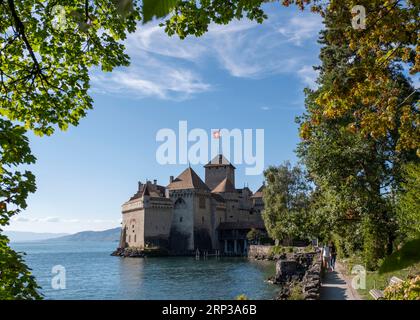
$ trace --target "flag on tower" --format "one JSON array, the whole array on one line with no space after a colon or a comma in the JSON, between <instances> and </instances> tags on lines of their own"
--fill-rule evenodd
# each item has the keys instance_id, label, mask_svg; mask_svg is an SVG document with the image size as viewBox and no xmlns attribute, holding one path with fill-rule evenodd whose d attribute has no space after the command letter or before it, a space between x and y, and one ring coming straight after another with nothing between
<instances>
[{"instance_id":1,"label":"flag on tower","mask_svg":"<svg viewBox=\"0 0 420 320\"><path fill-rule=\"evenodd\" d=\"M216 139L220 139L221 134L220 133L220 129L216 131L213 131L213 138Z\"/></svg>"}]
</instances>

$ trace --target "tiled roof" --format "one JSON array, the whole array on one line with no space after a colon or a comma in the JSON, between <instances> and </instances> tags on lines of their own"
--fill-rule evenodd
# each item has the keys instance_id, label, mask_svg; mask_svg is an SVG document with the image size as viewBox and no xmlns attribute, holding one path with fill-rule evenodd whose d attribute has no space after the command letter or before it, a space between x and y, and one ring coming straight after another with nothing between
<instances>
[{"instance_id":1,"label":"tiled roof","mask_svg":"<svg viewBox=\"0 0 420 320\"><path fill-rule=\"evenodd\" d=\"M146 195L149 196L157 198L161 197L165 197L165 188L162 186L153 184L149 181L144 184L140 185L138 190L130 199L130 201L136 199L141 198Z\"/></svg>"},{"instance_id":2,"label":"tiled roof","mask_svg":"<svg viewBox=\"0 0 420 320\"><path fill-rule=\"evenodd\" d=\"M219 154L210 161L209 163L204 166L205 168L212 167L226 166L230 166L234 168L235 170L235 167L221 154Z\"/></svg>"},{"instance_id":3,"label":"tiled roof","mask_svg":"<svg viewBox=\"0 0 420 320\"><path fill-rule=\"evenodd\" d=\"M252 198L262 198L263 196L263 191L265 188L266 187L264 183L252 196Z\"/></svg>"},{"instance_id":4,"label":"tiled roof","mask_svg":"<svg viewBox=\"0 0 420 320\"><path fill-rule=\"evenodd\" d=\"M210 191L208 187L195 172L195 171L190 167L185 170L167 186L168 189L173 190L188 189L192 189Z\"/></svg>"},{"instance_id":5,"label":"tiled roof","mask_svg":"<svg viewBox=\"0 0 420 320\"><path fill-rule=\"evenodd\" d=\"M219 183L212 191L212 193L236 193L237 191L230 180L227 178L226 178Z\"/></svg>"}]
</instances>

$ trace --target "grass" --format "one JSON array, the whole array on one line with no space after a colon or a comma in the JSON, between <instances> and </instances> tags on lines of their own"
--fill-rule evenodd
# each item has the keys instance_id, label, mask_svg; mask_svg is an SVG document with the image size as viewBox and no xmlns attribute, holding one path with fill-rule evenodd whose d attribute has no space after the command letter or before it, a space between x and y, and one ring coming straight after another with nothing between
<instances>
[{"instance_id":1,"label":"grass","mask_svg":"<svg viewBox=\"0 0 420 320\"><path fill-rule=\"evenodd\" d=\"M367 272L366 277L366 289L359 289L357 290L362 299L369 300L373 299L369 293L370 289L376 289L383 290L388 285L390 277L395 276L404 280L410 275L420 274L420 239L416 239L408 242L399 250L387 257L382 263L378 271L371 272ZM350 258L342 260L343 263L346 267L347 274L351 276L351 270L354 265L363 265L360 255L356 255Z\"/></svg>"},{"instance_id":2,"label":"grass","mask_svg":"<svg viewBox=\"0 0 420 320\"><path fill-rule=\"evenodd\" d=\"M392 272L407 268L420 262L420 239L416 239L408 242L399 250L395 252L385 259L380 268L379 271L380 274Z\"/></svg>"}]
</instances>

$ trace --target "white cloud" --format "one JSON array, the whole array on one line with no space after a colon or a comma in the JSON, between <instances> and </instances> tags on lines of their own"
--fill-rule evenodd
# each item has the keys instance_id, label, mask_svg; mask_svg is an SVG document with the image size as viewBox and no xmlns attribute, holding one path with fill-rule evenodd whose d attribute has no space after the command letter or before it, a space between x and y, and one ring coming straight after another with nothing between
<instances>
[{"instance_id":1,"label":"white cloud","mask_svg":"<svg viewBox=\"0 0 420 320\"><path fill-rule=\"evenodd\" d=\"M322 27L322 20L320 16L316 14L309 15L302 15L291 18L285 25L278 28L278 32L286 38L290 42L298 46L302 46L306 40L307 41L316 38L318 34Z\"/></svg>"},{"instance_id":2,"label":"white cloud","mask_svg":"<svg viewBox=\"0 0 420 320\"><path fill-rule=\"evenodd\" d=\"M215 62L224 70L234 77L258 79L277 74L304 73L301 66L308 63L308 51L297 47L307 40L315 41L318 32L321 26L321 19L315 14L301 14L288 20L274 16L261 25L247 20L234 21L227 25L211 25L208 32L200 38L190 37L181 41L177 36L170 37L165 34L163 28L159 27L157 22L139 26L137 31L126 40L127 52L131 58L132 64L129 68L120 69L108 74L94 72L92 76L94 89L101 92L116 93L127 93L131 96L140 98L145 97L155 97L161 99L181 100L190 98L197 94L211 90L216 86L209 83L204 76L206 67L210 64ZM314 57L310 54L312 61Z\"/></svg>"},{"instance_id":3,"label":"white cloud","mask_svg":"<svg viewBox=\"0 0 420 320\"><path fill-rule=\"evenodd\" d=\"M317 85L316 80L318 76L318 72L311 66L306 65L299 69L297 73L302 82L307 86L312 89L315 89Z\"/></svg>"}]
</instances>

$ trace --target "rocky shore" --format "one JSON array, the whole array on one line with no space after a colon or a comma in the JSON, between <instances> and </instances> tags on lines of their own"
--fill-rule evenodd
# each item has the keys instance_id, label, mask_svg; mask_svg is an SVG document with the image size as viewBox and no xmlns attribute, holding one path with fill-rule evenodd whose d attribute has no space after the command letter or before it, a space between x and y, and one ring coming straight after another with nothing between
<instances>
[{"instance_id":1,"label":"rocky shore","mask_svg":"<svg viewBox=\"0 0 420 320\"><path fill-rule=\"evenodd\" d=\"M142 258L148 256L167 256L169 255L168 251L164 250L160 248L159 249L153 248L148 249L132 248L119 248L112 252L111 255L112 256L129 257L134 258Z\"/></svg>"},{"instance_id":2,"label":"rocky shore","mask_svg":"<svg viewBox=\"0 0 420 320\"><path fill-rule=\"evenodd\" d=\"M276 299L283 300L317 300L320 298L321 278L321 260L318 251L308 252L294 252L277 254L273 254L272 247L254 246L257 248L250 248L250 253L249 258L259 260L271 260L276 261L276 275L267 281L280 286L280 290Z\"/></svg>"}]
</instances>

